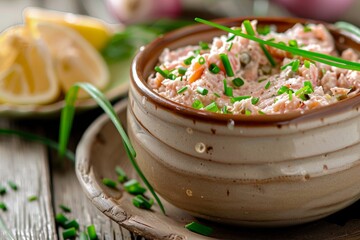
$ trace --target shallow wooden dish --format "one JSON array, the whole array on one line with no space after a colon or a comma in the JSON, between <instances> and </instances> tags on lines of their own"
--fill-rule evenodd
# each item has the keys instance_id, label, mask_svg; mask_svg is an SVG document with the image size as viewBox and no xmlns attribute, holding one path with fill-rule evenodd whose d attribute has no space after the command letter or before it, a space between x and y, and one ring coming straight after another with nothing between
<instances>
[{"instance_id":1,"label":"shallow wooden dish","mask_svg":"<svg viewBox=\"0 0 360 240\"><path fill-rule=\"evenodd\" d=\"M294 227L269 229L249 228L232 227L198 219L162 200L165 205L167 216L162 214L159 208L155 203L151 211L143 210L134 207L131 202L132 196L121 189L113 190L101 184L101 180L104 176L116 180L115 166L120 166L125 169L130 178L138 178L125 154L120 136L107 116L103 115L94 122L85 133L76 151L76 173L85 193L95 206L104 214L122 226L149 239L171 239L175 240L192 239L224 239L263 240L267 239L288 240L295 240L306 239L310 240L327 239L360 239L360 201L343 210L322 220ZM184 228L185 224L193 221L198 221L214 228L214 234L209 238L193 233ZM126 121L126 109L127 101L125 100L116 105L116 110L124 125Z\"/></svg>"}]
</instances>

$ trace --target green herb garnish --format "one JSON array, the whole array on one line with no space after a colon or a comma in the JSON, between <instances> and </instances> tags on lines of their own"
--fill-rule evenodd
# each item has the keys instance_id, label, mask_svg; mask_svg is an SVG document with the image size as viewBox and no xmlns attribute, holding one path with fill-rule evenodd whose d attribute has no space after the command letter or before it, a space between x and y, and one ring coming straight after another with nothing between
<instances>
[{"instance_id":1,"label":"green herb garnish","mask_svg":"<svg viewBox=\"0 0 360 240\"><path fill-rule=\"evenodd\" d=\"M97 240L98 238L96 232L96 230L94 225L91 225L87 227L87 229L88 235L90 240Z\"/></svg>"},{"instance_id":2,"label":"green herb garnish","mask_svg":"<svg viewBox=\"0 0 360 240\"><path fill-rule=\"evenodd\" d=\"M7 208L8 209L6 204L4 202L0 202L0 209L5 212L6 210L7 212Z\"/></svg>"},{"instance_id":3,"label":"green herb garnish","mask_svg":"<svg viewBox=\"0 0 360 240\"><path fill-rule=\"evenodd\" d=\"M115 171L118 177L118 181L121 183L123 183L127 181L128 179L127 175L123 169L121 167L117 166L116 165Z\"/></svg>"},{"instance_id":4,"label":"green herb garnish","mask_svg":"<svg viewBox=\"0 0 360 240\"><path fill-rule=\"evenodd\" d=\"M179 94L180 94L186 91L188 88L189 87L185 86L183 87L176 92Z\"/></svg>"},{"instance_id":5,"label":"green herb garnish","mask_svg":"<svg viewBox=\"0 0 360 240\"><path fill-rule=\"evenodd\" d=\"M308 25L304 25L303 30L305 32L311 32L312 30Z\"/></svg>"},{"instance_id":6,"label":"green herb garnish","mask_svg":"<svg viewBox=\"0 0 360 240\"><path fill-rule=\"evenodd\" d=\"M221 96L217 93L213 93L216 97L220 98Z\"/></svg>"},{"instance_id":7,"label":"green herb garnish","mask_svg":"<svg viewBox=\"0 0 360 240\"><path fill-rule=\"evenodd\" d=\"M213 229L212 228L201 224L196 222L192 222L190 223L185 225L185 228L191 231L205 236L209 236L213 231Z\"/></svg>"},{"instance_id":8,"label":"green herb garnish","mask_svg":"<svg viewBox=\"0 0 360 240\"><path fill-rule=\"evenodd\" d=\"M196 99L196 101L195 99L192 105L193 108L195 109L199 109L204 108L204 106L200 100Z\"/></svg>"},{"instance_id":9,"label":"green herb garnish","mask_svg":"<svg viewBox=\"0 0 360 240\"><path fill-rule=\"evenodd\" d=\"M133 179L130 180L124 183L124 187L125 191L126 191L131 194L135 195L142 194L146 192L146 189L143 187L141 185L137 180Z\"/></svg>"},{"instance_id":10,"label":"green herb garnish","mask_svg":"<svg viewBox=\"0 0 360 240\"><path fill-rule=\"evenodd\" d=\"M155 66L154 70L159 73L159 74L165 78L168 78L169 72L168 70L164 70L159 67L160 66Z\"/></svg>"},{"instance_id":11,"label":"green herb garnish","mask_svg":"<svg viewBox=\"0 0 360 240\"><path fill-rule=\"evenodd\" d=\"M240 87L244 85L244 81L240 78L239 77L232 80L233 85L237 86L235 87Z\"/></svg>"},{"instance_id":12,"label":"green herb garnish","mask_svg":"<svg viewBox=\"0 0 360 240\"><path fill-rule=\"evenodd\" d=\"M250 96L236 96L238 97L233 97L230 99L231 103L233 103L244 100L252 97Z\"/></svg>"},{"instance_id":13,"label":"green herb garnish","mask_svg":"<svg viewBox=\"0 0 360 240\"><path fill-rule=\"evenodd\" d=\"M31 202L39 200L38 199L38 197L36 196L29 196L28 198L28 202Z\"/></svg>"},{"instance_id":14,"label":"green herb garnish","mask_svg":"<svg viewBox=\"0 0 360 240\"><path fill-rule=\"evenodd\" d=\"M191 65L192 60L196 58L193 56L191 56L189 57L183 61L185 65Z\"/></svg>"},{"instance_id":15,"label":"green herb garnish","mask_svg":"<svg viewBox=\"0 0 360 240\"><path fill-rule=\"evenodd\" d=\"M297 72L299 68L300 62L300 60L296 59L295 61L294 59L292 66L292 70L293 72Z\"/></svg>"},{"instance_id":16,"label":"green herb garnish","mask_svg":"<svg viewBox=\"0 0 360 240\"><path fill-rule=\"evenodd\" d=\"M213 102L211 103L205 107L203 108L206 110L212 112L218 112L219 110L218 106L217 106L216 102Z\"/></svg>"},{"instance_id":17,"label":"green herb garnish","mask_svg":"<svg viewBox=\"0 0 360 240\"><path fill-rule=\"evenodd\" d=\"M204 57L202 55L198 60L198 61L201 65L205 64L206 61Z\"/></svg>"},{"instance_id":18,"label":"green herb garnish","mask_svg":"<svg viewBox=\"0 0 360 240\"><path fill-rule=\"evenodd\" d=\"M179 67L178 69L178 73L181 75L185 75L186 71L187 73L187 68L183 67Z\"/></svg>"},{"instance_id":19,"label":"green herb garnish","mask_svg":"<svg viewBox=\"0 0 360 240\"><path fill-rule=\"evenodd\" d=\"M1 196L5 195L7 191L5 187L1 185L0 186L0 194Z\"/></svg>"},{"instance_id":20,"label":"green herb garnish","mask_svg":"<svg viewBox=\"0 0 360 240\"><path fill-rule=\"evenodd\" d=\"M259 102L260 98L252 97L251 101L253 105L255 105Z\"/></svg>"},{"instance_id":21,"label":"green herb garnish","mask_svg":"<svg viewBox=\"0 0 360 240\"><path fill-rule=\"evenodd\" d=\"M209 67L209 71L214 74L216 74L220 72L220 68L214 63L211 63Z\"/></svg>"},{"instance_id":22,"label":"green herb garnish","mask_svg":"<svg viewBox=\"0 0 360 240\"><path fill-rule=\"evenodd\" d=\"M71 211L71 209L69 207L62 204L59 205L59 206L62 210L63 211L67 213L70 213Z\"/></svg>"},{"instance_id":23,"label":"green herb garnish","mask_svg":"<svg viewBox=\"0 0 360 240\"><path fill-rule=\"evenodd\" d=\"M271 28L270 25L266 25L262 26L257 26L257 31L260 35L264 35L264 36L270 33L271 32Z\"/></svg>"},{"instance_id":24,"label":"green herb garnish","mask_svg":"<svg viewBox=\"0 0 360 240\"><path fill-rule=\"evenodd\" d=\"M135 196L132 200L133 204L133 205L139 208L146 209L150 209L152 206L154 202L153 199L148 200L148 198L147 200L144 196L140 195Z\"/></svg>"},{"instance_id":25,"label":"green herb garnish","mask_svg":"<svg viewBox=\"0 0 360 240\"><path fill-rule=\"evenodd\" d=\"M208 90L205 88L198 86L196 91L200 94L205 96L206 95L208 94Z\"/></svg>"},{"instance_id":26,"label":"green herb garnish","mask_svg":"<svg viewBox=\"0 0 360 240\"><path fill-rule=\"evenodd\" d=\"M117 183L114 181L108 178L103 178L102 181L102 183L106 186L110 188L116 189Z\"/></svg>"},{"instance_id":27,"label":"green herb garnish","mask_svg":"<svg viewBox=\"0 0 360 240\"><path fill-rule=\"evenodd\" d=\"M57 213L59 214L56 214L55 218L55 222L61 226L64 226L65 224L68 220L62 213Z\"/></svg>"},{"instance_id":28,"label":"green herb garnish","mask_svg":"<svg viewBox=\"0 0 360 240\"><path fill-rule=\"evenodd\" d=\"M293 47L298 48L299 46L297 40L289 40L289 42L288 43L290 47Z\"/></svg>"},{"instance_id":29,"label":"green herb garnish","mask_svg":"<svg viewBox=\"0 0 360 240\"><path fill-rule=\"evenodd\" d=\"M76 237L76 229L74 228L70 228L65 230L62 232L63 239L70 239Z\"/></svg>"},{"instance_id":30,"label":"green herb garnish","mask_svg":"<svg viewBox=\"0 0 360 240\"><path fill-rule=\"evenodd\" d=\"M271 83L272 82L268 81L264 88L267 90L268 88L269 90L269 88L271 84Z\"/></svg>"},{"instance_id":31,"label":"green herb garnish","mask_svg":"<svg viewBox=\"0 0 360 240\"><path fill-rule=\"evenodd\" d=\"M227 76L231 77L234 76L234 73L230 62L227 54L223 53L221 53L220 56L220 58L222 62L226 72Z\"/></svg>"},{"instance_id":32,"label":"green herb garnish","mask_svg":"<svg viewBox=\"0 0 360 240\"><path fill-rule=\"evenodd\" d=\"M210 49L209 44L205 42L201 41L200 40L199 45L202 50L206 50Z\"/></svg>"},{"instance_id":33,"label":"green herb garnish","mask_svg":"<svg viewBox=\"0 0 360 240\"><path fill-rule=\"evenodd\" d=\"M249 116L253 113L249 110L247 108L245 111L245 115L248 116Z\"/></svg>"},{"instance_id":34,"label":"green herb garnish","mask_svg":"<svg viewBox=\"0 0 360 240\"><path fill-rule=\"evenodd\" d=\"M72 228L79 229L79 223L75 220L68 220L70 221L66 221L63 227L66 229Z\"/></svg>"},{"instance_id":35,"label":"green herb garnish","mask_svg":"<svg viewBox=\"0 0 360 240\"><path fill-rule=\"evenodd\" d=\"M230 51L231 51L233 44L233 42L231 42L227 50Z\"/></svg>"},{"instance_id":36,"label":"green herb garnish","mask_svg":"<svg viewBox=\"0 0 360 240\"><path fill-rule=\"evenodd\" d=\"M18 188L17 184L12 181L8 181L8 183L9 187L13 189L15 191L19 190L18 189Z\"/></svg>"}]
</instances>

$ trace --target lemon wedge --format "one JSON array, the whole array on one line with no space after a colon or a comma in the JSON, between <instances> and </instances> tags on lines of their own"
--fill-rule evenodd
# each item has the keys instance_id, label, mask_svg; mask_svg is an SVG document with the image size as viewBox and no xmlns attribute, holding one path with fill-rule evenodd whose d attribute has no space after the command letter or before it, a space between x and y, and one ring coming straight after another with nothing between
<instances>
[{"instance_id":1,"label":"lemon wedge","mask_svg":"<svg viewBox=\"0 0 360 240\"><path fill-rule=\"evenodd\" d=\"M29 7L23 11L24 20L26 25L32 25L37 24L41 22L54 23L65 26L71 28L77 32L92 45L95 49L99 50L103 48L109 39L113 34L113 30L110 25L103 21L99 19L93 18L88 16L78 15L75 14L43 9L39 8Z\"/></svg>"},{"instance_id":2,"label":"lemon wedge","mask_svg":"<svg viewBox=\"0 0 360 240\"><path fill-rule=\"evenodd\" d=\"M59 96L59 85L54 72L50 53L46 46L42 42L37 39L32 38L31 33L28 29L23 26L15 26L3 32L0 36L0 102L5 102L10 104L23 105L32 104L36 105L45 104L55 101Z\"/></svg>"},{"instance_id":3,"label":"lemon wedge","mask_svg":"<svg viewBox=\"0 0 360 240\"><path fill-rule=\"evenodd\" d=\"M32 25L31 30L34 36L39 39L43 40L50 50L53 62L55 74L64 92L67 92L72 85L77 82L87 82L91 83L100 90L104 90L109 82L109 71L105 62L100 54L80 35L72 29L64 26L52 23L40 22ZM87 97L88 95L83 91L79 91L79 97Z\"/></svg>"}]
</instances>

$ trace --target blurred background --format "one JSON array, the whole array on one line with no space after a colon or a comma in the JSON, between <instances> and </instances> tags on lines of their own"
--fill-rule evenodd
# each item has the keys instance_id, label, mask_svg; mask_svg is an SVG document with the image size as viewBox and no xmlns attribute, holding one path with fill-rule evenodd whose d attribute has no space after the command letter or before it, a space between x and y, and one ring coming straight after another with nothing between
<instances>
[{"instance_id":1,"label":"blurred background","mask_svg":"<svg viewBox=\"0 0 360 240\"><path fill-rule=\"evenodd\" d=\"M248 16L252 15L259 16L294 16L325 20L330 22L340 20L347 21L359 26L360 22L359 12L360 8L360 0L240 0L153 0L60 0L0 0L0 31L9 26L22 22L21 12L23 8L27 6L37 6L52 9L88 15L104 19L110 23L115 23L119 21L126 23L135 23L140 21L145 22L165 16L172 17L186 16L190 18L197 16L205 16L210 18L230 16Z\"/></svg>"}]
</instances>

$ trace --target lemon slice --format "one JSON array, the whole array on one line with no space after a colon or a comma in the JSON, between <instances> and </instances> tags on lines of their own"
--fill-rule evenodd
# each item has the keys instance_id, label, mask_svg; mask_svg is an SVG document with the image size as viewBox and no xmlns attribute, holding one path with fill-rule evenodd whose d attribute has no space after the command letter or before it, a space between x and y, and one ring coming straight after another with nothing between
<instances>
[{"instance_id":1,"label":"lemon slice","mask_svg":"<svg viewBox=\"0 0 360 240\"><path fill-rule=\"evenodd\" d=\"M113 33L113 29L105 22L99 19L93 18L88 16L78 15L70 13L61 12L57 11L47 10L39 8L27 7L23 12L24 20L26 25L31 25L43 22L55 23L61 25L71 28L76 31L92 45L95 49L99 50L103 48Z\"/></svg>"},{"instance_id":2,"label":"lemon slice","mask_svg":"<svg viewBox=\"0 0 360 240\"><path fill-rule=\"evenodd\" d=\"M33 105L46 104L52 102L58 98L60 91L59 85L53 69L50 52L41 40L32 38L28 29L23 26L15 26L7 30L0 35L0 102L4 102L12 104L22 105L33 104Z\"/></svg>"},{"instance_id":3,"label":"lemon slice","mask_svg":"<svg viewBox=\"0 0 360 240\"><path fill-rule=\"evenodd\" d=\"M72 85L77 82L87 82L91 83L102 91L109 84L109 71L105 62L100 54L83 38L77 32L70 28L60 25L51 23L40 22L32 26L31 31L38 38L43 40L49 48L52 56L56 76L65 93L67 92ZM80 90L79 97L84 97L89 96Z\"/></svg>"}]
</instances>

